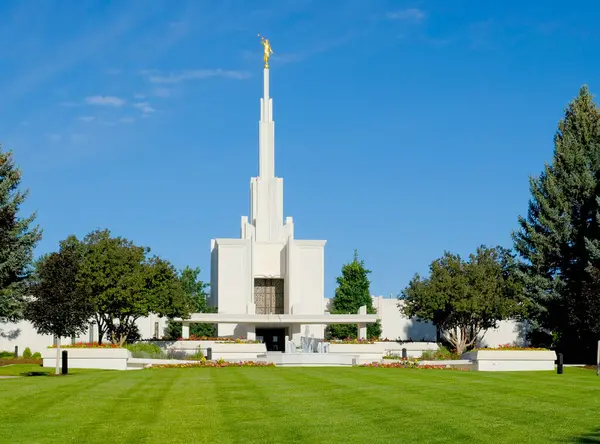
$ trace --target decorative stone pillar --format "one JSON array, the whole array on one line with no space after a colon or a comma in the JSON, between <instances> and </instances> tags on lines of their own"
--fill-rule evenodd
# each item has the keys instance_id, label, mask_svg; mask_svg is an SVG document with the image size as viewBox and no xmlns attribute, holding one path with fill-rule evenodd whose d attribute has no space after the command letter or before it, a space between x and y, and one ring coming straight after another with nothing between
<instances>
[{"instance_id":1,"label":"decorative stone pillar","mask_svg":"<svg viewBox=\"0 0 600 444\"><path fill-rule=\"evenodd\" d=\"M247 339L252 341L256 340L256 333L255 331L256 329L255 325L247 325L246 327L247 335Z\"/></svg>"},{"instance_id":2,"label":"decorative stone pillar","mask_svg":"<svg viewBox=\"0 0 600 444\"><path fill-rule=\"evenodd\" d=\"M358 339L367 339L367 325L365 324L358 324ZM366 315L367 313L367 307L362 305L359 309L358 314L361 315Z\"/></svg>"},{"instance_id":3,"label":"decorative stone pillar","mask_svg":"<svg viewBox=\"0 0 600 444\"><path fill-rule=\"evenodd\" d=\"M189 322L183 322L182 325L182 338L185 339L189 339L190 334L189 331Z\"/></svg>"}]
</instances>

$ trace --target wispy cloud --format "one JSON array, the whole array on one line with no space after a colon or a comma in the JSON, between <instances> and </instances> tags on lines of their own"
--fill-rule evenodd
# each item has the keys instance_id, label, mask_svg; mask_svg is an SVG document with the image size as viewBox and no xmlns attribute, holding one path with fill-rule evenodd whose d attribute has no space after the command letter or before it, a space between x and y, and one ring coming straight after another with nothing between
<instances>
[{"instance_id":1,"label":"wispy cloud","mask_svg":"<svg viewBox=\"0 0 600 444\"><path fill-rule=\"evenodd\" d=\"M62 139L62 135L57 133L49 133L51 134L46 134L46 138L51 141L54 142L60 142Z\"/></svg>"},{"instance_id":2,"label":"wispy cloud","mask_svg":"<svg viewBox=\"0 0 600 444\"><path fill-rule=\"evenodd\" d=\"M91 105L108 106L119 107L123 106L126 102L125 100L117 97L111 96L92 96L85 99L86 103Z\"/></svg>"},{"instance_id":3,"label":"wispy cloud","mask_svg":"<svg viewBox=\"0 0 600 444\"><path fill-rule=\"evenodd\" d=\"M389 12L386 15L387 18L391 20L410 21L419 23L423 21L426 17L426 13L422 10L417 8L407 8L407 9Z\"/></svg>"},{"instance_id":4,"label":"wispy cloud","mask_svg":"<svg viewBox=\"0 0 600 444\"><path fill-rule=\"evenodd\" d=\"M118 122L126 124L131 124L135 122L135 119L130 117L124 117L118 120L120 121Z\"/></svg>"},{"instance_id":5,"label":"wispy cloud","mask_svg":"<svg viewBox=\"0 0 600 444\"><path fill-rule=\"evenodd\" d=\"M153 94L157 97L166 98L171 96L171 90L167 88L156 88L155 90L154 88Z\"/></svg>"},{"instance_id":6,"label":"wispy cloud","mask_svg":"<svg viewBox=\"0 0 600 444\"><path fill-rule=\"evenodd\" d=\"M73 144L81 144L87 142L87 138L85 135L77 133L75 133L70 135L70 142Z\"/></svg>"},{"instance_id":7,"label":"wispy cloud","mask_svg":"<svg viewBox=\"0 0 600 444\"><path fill-rule=\"evenodd\" d=\"M91 122L95 120L96 118L93 116L82 116L78 118L80 121L87 122Z\"/></svg>"},{"instance_id":8,"label":"wispy cloud","mask_svg":"<svg viewBox=\"0 0 600 444\"><path fill-rule=\"evenodd\" d=\"M138 102L140 103L135 103L133 106L138 109L145 115L151 114L152 113L156 111L152 106L150 106L148 102Z\"/></svg>"},{"instance_id":9,"label":"wispy cloud","mask_svg":"<svg viewBox=\"0 0 600 444\"><path fill-rule=\"evenodd\" d=\"M247 79L250 75L243 71L218 69L208 69L188 70L177 73L172 73L164 74L154 71L143 71L142 74L146 76L151 83L162 84L174 84L189 80L205 79L213 77L219 77L235 79Z\"/></svg>"}]
</instances>

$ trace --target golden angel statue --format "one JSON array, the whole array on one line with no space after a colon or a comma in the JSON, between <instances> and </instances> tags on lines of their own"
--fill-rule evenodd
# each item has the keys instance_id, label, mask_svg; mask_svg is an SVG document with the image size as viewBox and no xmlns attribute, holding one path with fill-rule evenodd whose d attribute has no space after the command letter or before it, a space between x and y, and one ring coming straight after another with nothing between
<instances>
[{"instance_id":1,"label":"golden angel statue","mask_svg":"<svg viewBox=\"0 0 600 444\"><path fill-rule=\"evenodd\" d=\"M268 62L270 57L273 53L269 40L259 34L257 35L262 38L261 39L261 44L263 45L264 49L264 57L263 55L264 63L264 68L268 69L269 68L269 64Z\"/></svg>"}]
</instances>

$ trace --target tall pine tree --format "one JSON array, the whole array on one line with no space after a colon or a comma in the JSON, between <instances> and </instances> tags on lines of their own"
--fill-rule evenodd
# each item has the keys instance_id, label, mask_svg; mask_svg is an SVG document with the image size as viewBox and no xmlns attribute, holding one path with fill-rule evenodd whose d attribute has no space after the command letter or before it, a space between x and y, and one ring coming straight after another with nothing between
<instances>
[{"instance_id":1,"label":"tall pine tree","mask_svg":"<svg viewBox=\"0 0 600 444\"><path fill-rule=\"evenodd\" d=\"M375 314L376 312L373 306L370 291L370 282L368 279L368 275L371 271L365 268L364 261L359 260L357 252L355 250L353 262L346 264L342 267L342 275L337 278L338 285L332 303L331 314L357 314L360 307L366 305L368 314ZM340 339L357 337L357 325L347 324L333 324L327 327L326 334L328 338L336 338ZM375 324L371 324L367 326L367 338L378 338L381 334L381 327L379 321Z\"/></svg>"},{"instance_id":2,"label":"tall pine tree","mask_svg":"<svg viewBox=\"0 0 600 444\"><path fill-rule=\"evenodd\" d=\"M527 288L535 308L533 315L540 329L544 330L553 337L553 345L565 353L565 358L570 360L593 359L597 342L600 338L600 294L592 290L599 287L600 245L600 112L588 89L585 85L567 108L554 139L555 148L552 163L547 164L539 177L530 179L531 196L527 218L519 217L519 230L513 234L516 249L524 260L523 268L527 279Z\"/></svg>"},{"instance_id":3,"label":"tall pine tree","mask_svg":"<svg viewBox=\"0 0 600 444\"><path fill-rule=\"evenodd\" d=\"M14 163L11 151L3 152L0 147L0 323L22 319L24 306L23 299L27 291L26 284L33 270L33 251L36 245L41 238L41 231L38 226L31 227L35 219L35 214L23 218L19 216L20 208L27 196L27 191L21 192L19 188L21 180L21 173Z\"/></svg>"}]
</instances>

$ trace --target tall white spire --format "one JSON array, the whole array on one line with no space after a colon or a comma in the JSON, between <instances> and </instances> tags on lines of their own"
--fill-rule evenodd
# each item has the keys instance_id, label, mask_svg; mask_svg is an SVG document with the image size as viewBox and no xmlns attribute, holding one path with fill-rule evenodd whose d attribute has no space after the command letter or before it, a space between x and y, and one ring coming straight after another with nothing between
<instances>
[{"instance_id":1,"label":"tall white spire","mask_svg":"<svg viewBox=\"0 0 600 444\"><path fill-rule=\"evenodd\" d=\"M264 94L260 101L261 107L259 130L259 177L264 178L270 178L275 177L274 164L274 125L272 107L272 100L269 96L269 68L264 68Z\"/></svg>"},{"instance_id":2,"label":"tall white spire","mask_svg":"<svg viewBox=\"0 0 600 444\"><path fill-rule=\"evenodd\" d=\"M275 177L275 152L273 111L272 100L269 95L270 79L269 58L272 53L269 41L263 38L262 43L264 48L263 91L263 96L260 100L261 108L259 126L259 176L251 179L250 221L243 217L242 224L242 237L251 238L259 242L276 242L283 241L293 236L293 222L291 218L286 219L285 224L283 218L283 179Z\"/></svg>"}]
</instances>

